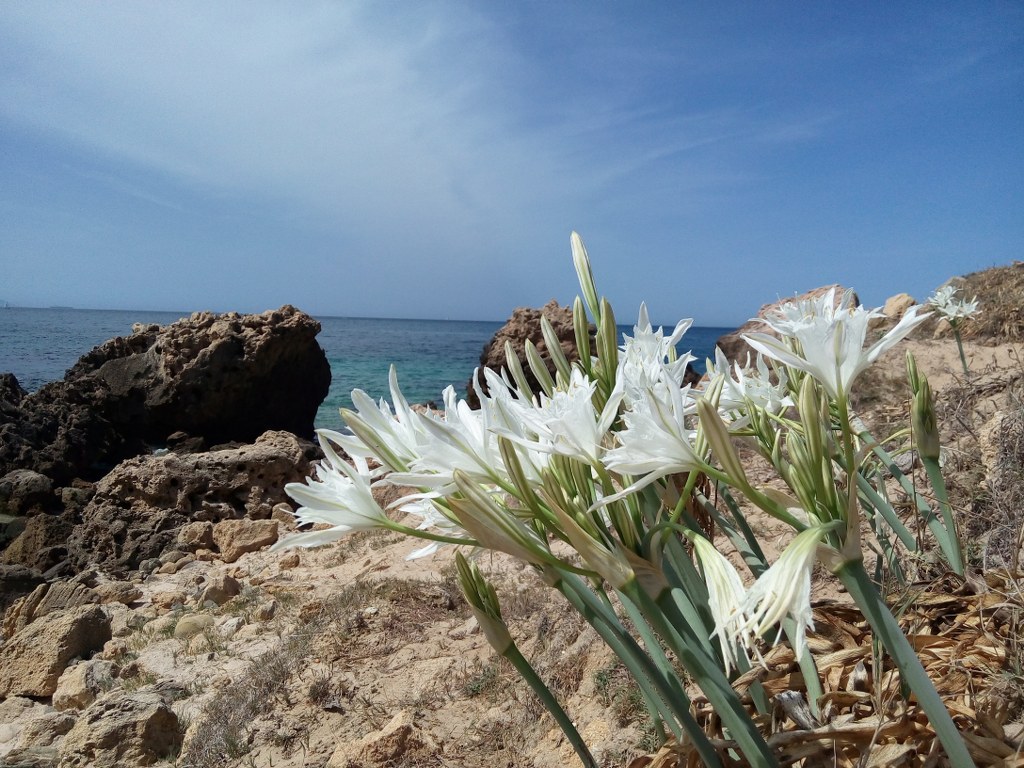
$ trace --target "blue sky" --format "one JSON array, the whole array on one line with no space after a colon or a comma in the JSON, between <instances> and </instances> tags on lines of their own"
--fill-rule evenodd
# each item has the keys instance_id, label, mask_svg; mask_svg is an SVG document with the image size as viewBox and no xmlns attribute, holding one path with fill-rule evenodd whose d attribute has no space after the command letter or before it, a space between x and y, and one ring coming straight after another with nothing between
<instances>
[{"instance_id":1,"label":"blue sky","mask_svg":"<svg viewBox=\"0 0 1024 768\"><path fill-rule=\"evenodd\" d=\"M319 315L504 319L513 308L576 295L568 235L577 229L588 245L601 291L611 298L622 322L646 299L656 323L692 316L698 325L736 325L768 301L835 281L851 287L872 307L900 290L922 299L949 277L1024 257L1024 5L998 2L727 3L255 2L0 3L0 299L17 305L255 312L289 303Z\"/></svg>"}]
</instances>

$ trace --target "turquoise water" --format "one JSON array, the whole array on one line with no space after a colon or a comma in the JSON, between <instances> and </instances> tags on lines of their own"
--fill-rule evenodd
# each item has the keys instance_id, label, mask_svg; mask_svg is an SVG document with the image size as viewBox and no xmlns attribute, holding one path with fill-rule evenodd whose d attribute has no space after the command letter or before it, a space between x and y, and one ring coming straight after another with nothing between
<instances>
[{"instance_id":1,"label":"turquoise water","mask_svg":"<svg viewBox=\"0 0 1024 768\"><path fill-rule=\"evenodd\" d=\"M318 411L317 427L341 428L338 408L351 406L350 391L358 387L374 398L388 397L388 370L391 363L397 367L401 389L411 403L439 401L443 388L452 383L462 395L484 347L503 323L490 322L319 317L323 329L317 338L331 363L332 383L328 396ZM112 337L130 334L133 322L168 324L182 317L179 313L139 311L7 308L0 310L0 372L13 372L26 390L33 391L49 381L60 379L80 356ZM680 351L694 350L701 371L705 357L710 356L717 338L733 328L691 328L680 345ZM631 326L620 326L620 330L631 333Z\"/></svg>"}]
</instances>

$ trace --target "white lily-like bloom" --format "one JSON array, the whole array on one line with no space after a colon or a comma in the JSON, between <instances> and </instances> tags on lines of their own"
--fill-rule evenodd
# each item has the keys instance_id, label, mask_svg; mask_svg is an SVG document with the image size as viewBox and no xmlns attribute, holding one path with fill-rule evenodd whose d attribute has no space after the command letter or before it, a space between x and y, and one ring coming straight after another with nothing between
<instances>
[{"instance_id":1,"label":"white lily-like bloom","mask_svg":"<svg viewBox=\"0 0 1024 768\"><path fill-rule=\"evenodd\" d=\"M928 304L934 308L953 325L975 316L980 310L976 295L971 301L956 299L957 289L949 284L940 288L927 300Z\"/></svg>"},{"instance_id":2,"label":"white lily-like bloom","mask_svg":"<svg viewBox=\"0 0 1024 768\"><path fill-rule=\"evenodd\" d=\"M719 378L723 384L718 404L719 410L725 414L732 415L739 413L746 413L751 406L775 414L795 405L787 390L788 377L784 369L779 369L776 375L777 381L773 382L767 365L762 355L757 354L754 369L750 367L749 355L745 368L736 362L731 366L721 349L715 346L716 361L706 360L706 370L712 385L707 388L711 389Z\"/></svg>"},{"instance_id":3,"label":"white lily-like bloom","mask_svg":"<svg viewBox=\"0 0 1024 768\"><path fill-rule=\"evenodd\" d=\"M470 539L469 534L457 523L439 511L431 501L429 495L425 494L412 501L399 500L399 510L421 518L421 522L416 526L416 530L425 531L432 530L449 537ZM432 555L438 551L442 546L454 546L449 542L430 541L424 546L415 550L406 556L405 560L413 560Z\"/></svg>"},{"instance_id":4,"label":"white lily-like bloom","mask_svg":"<svg viewBox=\"0 0 1024 768\"><path fill-rule=\"evenodd\" d=\"M488 428L486 410L473 411L466 402L457 398L453 387L448 386L442 395L445 406L443 415L418 414L414 445L411 449L413 455L408 458L406 471L393 472L386 479L392 484L434 489L440 495L447 495L455 491L453 472L458 469L481 482L493 482L496 475L505 475L497 445L497 438Z\"/></svg>"},{"instance_id":5,"label":"white lily-like bloom","mask_svg":"<svg viewBox=\"0 0 1024 768\"><path fill-rule=\"evenodd\" d=\"M343 416L349 421L350 429L356 419L360 422L373 434L373 441L368 442L362 432L351 435L338 435L333 440L350 455L382 462L386 468L379 471L395 470L407 465L419 456L418 443L422 434L421 416L411 409L399 387L396 369L392 364L389 373L389 386L394 409L382 398L377 404L362 390L356 389L351 392L351 398L356 409L353 413L343 411Z\"/></svg>"},{"instance_id":6,"label":"white lily-like bloom","mask_svg":"<svg viewBox=\"0 0 1024 768\"><path fill-rule=\"evenodd\" d=\"M794 635L791 639L796 658L800 659L806 651L806 630L815 628L810 601L811 573L817 558L817 551L823 535L823 528L815 526L807 529L798 534L773 565L768 568L755 582L744 597L740 610L744 617L742 621L731 624L732 640L742 643L751 651L757 652L753 646L754 638L762 636L788 616L795 622ZM779 640L777 634L772 644Z\"/></svg>"},{"instance_id":7,"label":"white lily-like bloom","mask_svg":"<svg viewBox=\"0 0 1024 768\"><path fill-rule=\"evenodd\" d=\"M596 385L579 368L573 368L567 387L554 390L550 397L543 394L539 396L539 404L520 413L525 431L533 434L532 438L523 438L518 431L502 432L510 439L534 450L579 458L593 463L597 461L602 451L603 439L617 413L619 398L611 398L600 415L595 409L592 400Z\"/></svg>"},{"instance_id":8,"label":"white lily-like bloom","mask_svg":"<svg viewBox=\"0 0 1024 768\"><path fill-rule=\"evenodd\" d=\"M667 475L701 470L705 465L702 457L693 448L696 431L687 426L686 418L696 413L696 403L688 386L682 389L674 388L648 389L632 408L623 414L625 429L617 433L618 445L605 453L604 464L610 471L642 477L626 489L603 500L604 504L614 501Z\"/></svg>"},{"instance_id":9,"label":"white lily-like bloom","mask_svg":"<svg viewBox=\"0 0 1024 768\"><path fill-rule=\"evenodd\" d=\"M692 319L679 320L671 335L666 337L663 328L653 329L649 320L646 305L642 302L632 337L625 335L619 358L616 387L622 391L627 405L643 398L643 392L656 387L682 387L687 365L694 359L689 353L671 361L675 347L692 324Z\"/></svg>"},{"instance_id":10,"label":"white lily-like bloom","mask_svg":"<svg viewBox=\"0 0 1024 768\"><path fill-rule=\"evenodd\" d=\"M315 547L335 541L354 530L364 530L388 526L390 521L372 496L371 485L373 477L364 458L353 456L354 466L342 459L333 448L331 439L339 434L319 429L318 436L326 458L315 467L315 477L307 477L305 483L288 483L284 490L300 505L294 514L298 524L327 523L332 528L296 534L274 544L275 549L298 547Z\"/></svg>"},{"instance_id":11,"label":"white lily-like bloom","mask_svg":"<svg viewBox=\"0 0 1024 768\"><path fill-rule=\"evenodd\" d=\"M884 316L879 309L867 310L861 306L851 307L848 292L836 306L835 287L817 299L786 303L774 316L765 318L764 322L781 335L782 339L761 333L745 335L744 339L758 352L809 374L821 383L832 398L846 398L856 378L882 354L904 338L926 318L928 314L918 314L919 305L908 310L898 324L868 348L864 348L870 320Z\"/></svg>"},{"instance_id":12,"label":"white lily-like bloom","mask_svg":"<svg viewBox=\"0 0 1024 768\"><path fill-rule=\"evenodd\" d=\"M742 606L746 591L738 572L729 560L717 550L709 540L700 535L691 535L691 540L702 569L709 595L709 607L715 620L715 628L711 637L717 636L722 651L726 674L738 665L737 648L744 652L750 642L735 642L734 638L740 637L744 625Z\"/></svg>"}]
</instances>

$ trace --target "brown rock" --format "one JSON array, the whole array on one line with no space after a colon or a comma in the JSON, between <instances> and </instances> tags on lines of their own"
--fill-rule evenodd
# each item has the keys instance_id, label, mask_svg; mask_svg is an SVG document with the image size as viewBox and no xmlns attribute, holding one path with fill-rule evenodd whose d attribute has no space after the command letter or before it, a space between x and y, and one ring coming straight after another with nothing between
<instances>
[{"instance_id":1,"label":"brown rock","mask_svg":"<svg viewBox=\"0 0 1024 768\"><path fill-rule=\"evenodd\" d=\"M52 699L53 707L58 710L83 709L89 706L99 695L113 687L116 674L116 666L110 661L96 658L68 667L60 677Z\"/></svg>"},{"instance_id":2,"label":"brown rock","mask_svg":"<svg viewBox=\"0 0 1024 768\"><path fill-rule=\"evenodd\" d=\"M68 582L56 582L40 585L30 594L14 603L4 614L2 634L4 638L10 638L35 620L50 613L78 606L95 604L100 601L99 597L92 589L80 584Z\"/></svg>"},{"instance_id":3,"label":"brown rock","mask_svg":"<svg viewBox=\"0 0 1024 768\"><path fill-rule=\"evenodd\" d=\"M195 551L201 548L209 549L213 547L213 523L208 520L189 523L178 530L177 546L186 550Z\"/></svg>"},{"instance_id":4,"label":"brown rock","mask_svg":"<svg viewBox=\"0 0 1024 768\"><path fill-rule=\"evenodd\" d=\"M908 293L899 293L887 299L883 307L883 312L888 319L894 321L899 321L908 310L917 303Z\"/></svg>"},{"instance_id":5,"label":"brown rock","mask_svg":"<svg viewBox=\"0 0 1024 768\"><path fill-rule=\"evenodd\" d=\"M70 557L76 565L96 564L112 574L139 567L143 561L157 557L174 546L201 549L213 547L212 524L219 520L247 517L268 517L272 506L285 498L284 487L287 482L300 481L310 472L309 459L317 454L312 444L284 432L268 432L258 438L254 444L220 449L201 454L136 457L121 463L96 484L96 494L81 513L82 522L75 527L67 542Z\"/></svg>"},{"instance_id":6,"label":"brown rock","mask_svg":"<svg viewBox=\"0 0 1024 768\"><path fill-rule=\"evenodd\" d=\"M327 764L327 768L374 768L380 766L407 762L414 763L416 757L425 758L437 752L437 746L428 733L416 726L412 713L403 709L395 715L389 723L380 730L371 733L357 741L345 743L338 746Z\"/></svg>"},{"instance_id":7,"label":"brown rock","mask_svg":"<svg viewBox=\"0 0 1024 768\"><path fill-rule=\"evenodd\" d=\"M119 603L125 605L129 605L142 597L142 591L136 584L126 581L110 581L98 584L92 589L99 597L101 604Z\"/></svg>"},{"instance_id":8,"label":"brown rock","mask_svg":"<svg viewBox=\"0 0 1024 768\"><path fill-rule=\"evenodd\" d=\"M199 601L202 606L208 601L212 601L219 606L224 604L241 592L241 584L237 580L230 576L222 573L212 577L202 593Z\"/></svg>"},{"instance_id":9,"label":"brown rock","mask_svg":"<svg viewBox=\"0 0 1024 768\"><path fill-rule=\"evenodd\" d=\"M141 689L133 692L113 691L101 697L86 710L61 742L58 751L61 768L114 768L118 766L132 766L151 765L177 752L181 745L182 737L177 716L159 693L152 690Z\"/></svg>"},{"instance_id":10,"label":"brown rock","mask_svg":"<svg viewBox=\"0 0 1024 768\"><path fill-rule=\"evenodd\" d=\"M0 649L0 696L17 695L37 697L53 696L60 676L71 659L77 657L85 658L102 647L111 637L111 620L99 606L81 606L41 616L9 639Z\"/></svg>"},{"instance_id":11,"label":"brown rock","mask_svg":"<svg viewBox=\"0 0 1024 768\"><path fill-rule=\"evenodd\" d=\"M291 306L256 315L198 313L167 326L137 327L130 336L114 338L83 356L62 381L49 384L30 395L4 384L2 409L6 428L0 435L0 477L13 469L32 469L62 485L76 476L97 480L107 466L147 451L146 444L158 444L179 430L214 444L232 441L251 441L267 430L284 430L312 438L314 417L330 386L330 366L315 339L320 323Z\"/></svg>"},{"instance_id":12,"label":"brown rock","mask_svg":"<svg viewBox=\"0 0 1024 768\"><path fill-rule=\"evenodd\" d=\"M553 298L541 309L517 308L504 326L500 328L481 353L479 366L498 371L507 366L505 351L506 341L510 342L522 366L528 381L535 392L540 391L540 387L527 362L525 347L527 339L535 344L549 372L554 376L555 370L541 327L541 318L546 317L551 323L559 342L561 350L570 362L578 358L573 322L572 307L561 307ZM479 401L471 378L467 388L467 400L472 407L479 407ZM481 374L478 379L482 391L488 392ZM591 343L593 348L593 328L591 328Z\"/></svg>"},{"instance_id":13,"label":"brown rock","mask_svg":"<svg viewBox=\"0 0 1024 768\"><path fill-rule=\"evenodd\" d=\"M753 359L755 352L741 336L752 333L764 333L774 336L778 335L761 320L775 313L778 308L787 303L816 299L824 295L834 287L836 291L835 298L837 307L846 290L837 285L831 285L814 289L798 296L784 299L762 306L756 317L750 320L738 329L719 338L716 343L730 361L735 361L745 364L748 354ZM855 304L860 303L855 293L852 298Z\"/></svg>"},{"instance_id":14,"label":"brown rock","mask_svg":"<svg viewBox=\"0 0 1024 768\"><path fill-rule=\"evenodd\" d=\"M278 566L280 570L289 570L298 567L300 563L300 556L298 552L292 552L283 555L278 562Z\"/></svg>"},{"instance_id":15,"label":"brown rock","mask_svg":"<svg viewBox=\"0 0 1024 768\"><path fill-rule=\"evenodd\" d=\"M276 542L278 537L278 523L274 520L224 520L214 526L213 536L222 558L227 563L233 563L244 553L257 551Z\"/></svg>"},{"instance_id":16,"label":"brown rock","mask_svg":"<svg viewBox=\"0 0 1024 768\"><path fill-rule=\"evenodd\" d=\"M52 480L44 475L28 469L16 469L0 478L0 513L5 512L12 515L24 515L34 507L43 507L52 506L55 499Z\"/></svg>"}]
</instances>

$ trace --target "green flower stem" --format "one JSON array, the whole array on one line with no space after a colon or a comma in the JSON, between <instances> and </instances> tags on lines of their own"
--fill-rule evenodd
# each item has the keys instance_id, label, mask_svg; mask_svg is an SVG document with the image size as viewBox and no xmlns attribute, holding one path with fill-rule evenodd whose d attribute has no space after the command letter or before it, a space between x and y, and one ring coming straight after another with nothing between
<instances>
[{"instance_id":1,"label":"green flower stem","mask_svg":"<svg viewBox=\"0 0 1024 768\"><path fill-rule=\"evenodd\" d=\"M615 614L575 575L561 575L554 585L593 627L627 668L642 691L649 706L653 704L678 740L684 732L708 768L720 768L722 762L710 741L690 711L690 700L677 678L668 667L659 668L622 626Z\"/></svg>"},{"instance_id":2,"label":"green flower stem","mask_svg":"<svg viewBox=\"0 0 1024 768\"><path fill-rule=\"evenodd\" d=\"M944 480L937 460L920 456L924 465L934 492L939 502L942 520L937 517L903 472L897 467L892 457L867 433L863 433L859 436L865 440L910 498L914 499L917 510L924 520L938 543L951 569L959 575L964 575L964 564L962 550L953 517ZM915 552L917 548L915 543L914 547L907 547ZM894 531L899 535L899 530L894 527ZM901 542L905 538L900 534Z\"/></svg>"},{"instance_id":3,"label":"green flower stem","mask_svg":"<svg viewBox=\"0 0 1024 768\"><path fill-rule=\"evenodd\" d=\"M807 701L811 712L816 718L820 718L820 711L819 700L824 694L821 678L813 657L808 650L797 660L804 682ZM791 647L795 648L795 640L797 629L794 621L790 617L782 620L782 627L788 639Z\"/></svg>"},{"instance_id":4,"label":"green flower stem","mask_svg":"<svg viewBox=\"0 0 1024 768\"><path fill-rule=\"evenodd\" d=\"M882 516L890 528L909 551L913 552L917 551L917 543L914 536L903 524L887 501L882 497L862 474L858 473L857 478L858 488L872 508Z\"/></svg>"},{"instance_id":5,"label":"green flower stem","mask_svg":"<svg viewBox=\"0 0 1024 768\"><path fill-rule=\"evenodd\" d=\"M959 328L959 323L951 323L952 327L953 327L954 337L957 344L959 355L965 375L965 378L970 379L970 374L965 356L962 340Z\"/></svg>"},{"instance_id":6,"label":"green flower stem","mask_svg":"<svg viewBox=\"0 0 1024 768\"><path fill-rule=\"evenodd\" d=\"M516 645L512 643L502 655L511 663L530 686L569 740L585 768L597 768L598 764L590 752L574 724L550 690L537 674L532 666L518 649Z\"/></svg>"},{"instance_id":7,"label":"green flower stem","mask_svg":"<svg viewBox=\"0 0 1024 768\"><path fill-rule=\"evenodd\" d=\"M955 521L952 512L944 479L937 459L922 456L921 459L938 502L944 526L933 525L932 529L953 571L959 575L963 576L965 572L963 557Z\"/></svg>"},{"instance_id":8,"label":"green flower stem","mask_svg":"<svg viewBox=\"0 0 1024 768\"><path fill-rule=\"evenodd\" d=\"M875 635L879 638L898 668L902 679L912 690L944 748L951 765L961 768L973 768L975 764L957 728L909 641L864 568L863 561L857 560L844 563L835 572L871 625Z\"/></svg>"},{"instance_id":9,"label":"green flower stem","mask_svg":"<svg viewBox=\"0 0 1024 768\"><path fill-rule=\"evenodd\" d=\"M635 578L619 590L624 598L633 602L665 643L692 676L705 695L751 765L755 767L778 766L778 762L748 713L715 658L705 653L697 641L685 641L678 631L685 632L689 627L675 625L664 613L665 608L677 618L679 614L667 589L662 594L661 599L657 602L645 593Z\"/></svg>"}]
</instances>

